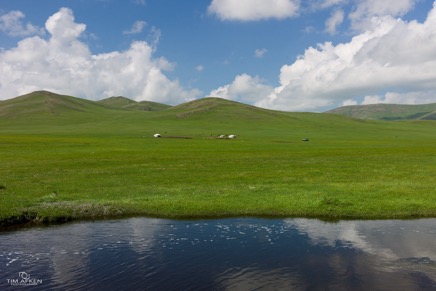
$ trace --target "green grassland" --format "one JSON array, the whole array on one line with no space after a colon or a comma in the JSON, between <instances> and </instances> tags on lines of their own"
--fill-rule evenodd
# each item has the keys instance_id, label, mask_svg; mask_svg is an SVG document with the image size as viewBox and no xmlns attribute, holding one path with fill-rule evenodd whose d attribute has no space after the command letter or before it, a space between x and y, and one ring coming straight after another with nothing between
<instances>
[{"instance_id":1,"label":"green grassland","mask_svg":"<svg viewBox=\"0 0 436 291\"><path fill-rule=\"evenodd\" d=\"M332 114L294 113L265 110L247 105L215 98L206 98L158 111L129 110L76 98L40 92L0 102L0 225L29 221L51 222L78 219L94 219L135 215L174 218L193 218L241 216L292 217L315 217L327 219L362 219L436 217L436 121L382 121L360 120ZM219 134L236 134L238 139L218 139ZM154 133L160 133L164 138L153 138ZM302 138L309 138L309 142L303 142Z\"/></svg>"}]
</instances>

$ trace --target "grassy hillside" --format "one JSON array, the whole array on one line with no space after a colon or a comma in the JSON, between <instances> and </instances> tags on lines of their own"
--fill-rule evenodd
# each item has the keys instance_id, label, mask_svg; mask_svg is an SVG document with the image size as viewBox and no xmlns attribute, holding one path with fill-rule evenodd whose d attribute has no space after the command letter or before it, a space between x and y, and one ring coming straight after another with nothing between
<instances>
[{"instance_id":1,"label":"grassy hillside","mask_svg":"<svg viewBox=\"0 0 436 291\"><path fill-rule=\"evenodd\" d=\"M337 218L389 218L436 217L436 186L434 182L434 166L436 162L436 121L403 121L393 122L355 119L333 114L295 113L272 111L217 98L207 98L183 104L166 110L151 112L110 108L105 105L66 96L42 96L36 95L0 102L0 225L23 221L53 221L133 215L171 217L280 216ZM239 137L233 140L216 138L221 134L235 134ZM154 133L161 133L163 138L153 138Z\"/></svg>"},{"instance_id":2,"label":"grassy hillside","mask_svg":"<svg viewBox=\"0 0 436 291\"><path fill-rule=\"evenodd\" d=\"M436 120L436 103L431 104L419 105L408 105L386 104L357 105L353 106L345 106L337 108L327 112L328 113L339 114L355 118L381 120Z\"/></svg>"},{"instance_id":3,"label":"grassy hillside","mask_svg":"<svg viewBox=\"0 0 436 291\"><path fill-rule=\"evenodd\" d=\"M12 99L6 100L0 103L0 117L17 118L26 118L38 116L46 117L52 115L60 115L73 112L83 112L90 113L105 110L105 107L94 102L88 100L77 98L71 96L61 95L46 91L38 91L23 95Z\"/></svg>"},{"instance_id":4,"label":"grassy hillside","mask_svg":"<svg viewBox=\"0 0 436 291\"><path fill-rule=\"evenodd\" d=\"M168 115L173 115L179 119L192 119L197 118L220 119L224 119L228 117L241 119L256 120L267 118L273 118L279 116L283 116L288 114L284 112L268 110L237 102L219 98L212 97L209 97L198 100L196 100L175 106L167 111Z\"/></svg>"},{"instance_id":5,"label":"grassy hillside","mask_svg":"<svg viewBox=\"0 0 436 291\"><path fill-rule=\"evenodd\" d=\"M112 97L98 101L98 103L103 104L110 107L126 109L133 110L156 111L159 111L167 109L171 107L170 105L163 104L155 102L147 101L143 101L137 102L133 100L127 98L125 97L119 96L117 97Z\"/></svg>"}]
</instances>

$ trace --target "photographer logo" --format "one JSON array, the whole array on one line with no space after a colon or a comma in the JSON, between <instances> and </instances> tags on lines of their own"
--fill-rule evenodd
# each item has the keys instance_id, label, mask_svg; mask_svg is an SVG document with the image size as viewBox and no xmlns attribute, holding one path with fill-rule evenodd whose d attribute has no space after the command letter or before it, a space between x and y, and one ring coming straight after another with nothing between
<instances>
[{"instance_id":1,"label":"photographer logo","mask_svg":"<svg viewBox=\"0 0 436 291\"><path fill-rule=\"evenodd\" d=\"M42 284L42 279L39 279L31 278L31 275L25 272L19 272L18 277L19 278L13 279L7 279L8 284L12 286L36 286L40 284Z\"/></svg>"}]
</instances>

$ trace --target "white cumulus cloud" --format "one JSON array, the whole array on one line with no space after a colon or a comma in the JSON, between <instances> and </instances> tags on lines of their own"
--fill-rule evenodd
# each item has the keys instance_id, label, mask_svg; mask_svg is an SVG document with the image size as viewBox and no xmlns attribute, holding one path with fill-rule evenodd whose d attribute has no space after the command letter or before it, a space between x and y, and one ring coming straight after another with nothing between
<instances>
[{"instance_id":1,"label":"white cumulus cloud","mask_svg":"<svg viewBox=\"0 0 436 291\"><path fill-rule=\"evenodd\" d=\"M276 19L282 19L296 16L299 12L300 6L300 0L213 0L208 8L208 12L215 15L222 20L252 21L275 18Z\"/></svg>"},{"instance_id":2,"label":"white cumulus cloud","mask_svg":"<svg viewBox=\"0 0 436 291\"><path fill-rule=\"evenodd\" d=\"M374 0L365 0L363 1L356 1L356 6L354 10L349 14L349 18L352 24L352 28L356 30L361 31L365 30L371 27L374 24L370 21L374 17L386 16L387 15L394 17L399 17L403 16L409 12L419 0L390 0L386 1Z\"/></svg>"},{"instance_id":3,"label":"white cumulus cloud","mask_svg":"<svg viewBox=\"0 0 436 291\"><path fill-rule=\"evenodd\" d=\"M46 22L45 27L52 37L51 38L52 41L58 41L62 43L70 43L75 42L78 37L86 30L86 24L78 24L74 22L74 16L71 10L67 8L61 8L58 12L49 17Z\"/></svg>"},{"instance_id":4,"label":"white cumulus cloud","mask_svg":"<svg viewBox=\"0 0 436 291\"><path fill-rule=\"evenodd\" d=\"M0 99L7 99L36 90L48 90L94 100L121 95L137 100L149 100L171 104L175 104L197 98L201 92L195 89L187 90L182 87L177 80L170 80L164 73L175 66L164 58L153 58L154 47L143 41L133 42L127 50L98 54L92 54L88 46L78 39L86 28L85 24L75 23L72 9L62 8L50 17L44 25L50 36L47 40L37 36L26 38L20 41L15 48L0 51Z\"/></svg>"},{"instance_id":5,"label":"white cumulus cloud","mask_svg":"<svg viewBox=\"0 0 436 291\"><path fill-rule=\"evenodd\" d=\"M43 35L45 30L30 23L23 24L22 20L26 17L21 11L12 11L5 14L0 15L0 30L10 36L16 37L20 37L34 35Z\"/></svg>"},{"instance_id":6,"label":"white cumulus cloud","mask_svg":"<svg viewBox=\"0 0 436 291\"><path fill-rule=\"evenodd\" d=\"M210 96L219 97L249 104L254 104L263 98L267 96L273 91L273 87L263 84L263 80L258 77L253 77L247 74L243 74L236 76L232 83L227 85L222 86L215 90L211 91Z\"/></svg>"},{"instance_id":7,"label":"white cumulus cloud","mask_svg":"<svg viewBox=\"0 0 436 291\"><path fill-rule=\"evenodd\" d=\"M427 19L422 23L415 21L408 22L388 16L372 17L372 29L356 35L348 42L335 45L329 42L320 44L316 47L310 47L291 64L282 66L279 77L281 83L266 97L260 97L266 93L258 94L256 104L258 106L280 110L321 111L342 104L356 104L363 99L363 103L378 102L401 103L423 103L436 102L436 51L436 1L433 8L429 13Z\"/></svg>"}]
</instances>

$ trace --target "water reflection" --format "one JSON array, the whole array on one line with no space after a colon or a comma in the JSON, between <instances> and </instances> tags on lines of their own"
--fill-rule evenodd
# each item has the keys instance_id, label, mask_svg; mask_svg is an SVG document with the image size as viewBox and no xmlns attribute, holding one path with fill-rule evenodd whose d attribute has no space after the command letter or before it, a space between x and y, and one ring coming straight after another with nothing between
<instances>
[{"instance_id":1,"label":"water reflection","mask_svg":"<svg viewBox=\"0 0 436 291\"><path fill-rule=\"evenodd\" d=\"M0 290L16 290L17 286L10 286L11 279L18 279L21 271L43 281L33 288L42 290L53 289L120 289L173 290L190 289L235 290L270 289L281 290L369 290L436 290L436 219L428 219L408 221L344 221L333 223L304 219L236 219L188 221L137 218L122 220L81 223L0 233Z\"/></svg>"},{"instance_id":2,"label":"water reflection","mask_svg":"<svg viewBox=\"0 0 436 291\"><path fill-rule=\"evenodd\" d=\"M352 245L354 248L359 249L368 253L392 259L415 257L427 257L436 260L436 220L429 219L425 220L396 220L374 221L342 221L335 223L327 223L316 220L298 219L293 220L289 220L289 224L294 226L302 232L308 235L313 244L335 246L338 241L346 242Z\"/></svg>"}]
</instances>

